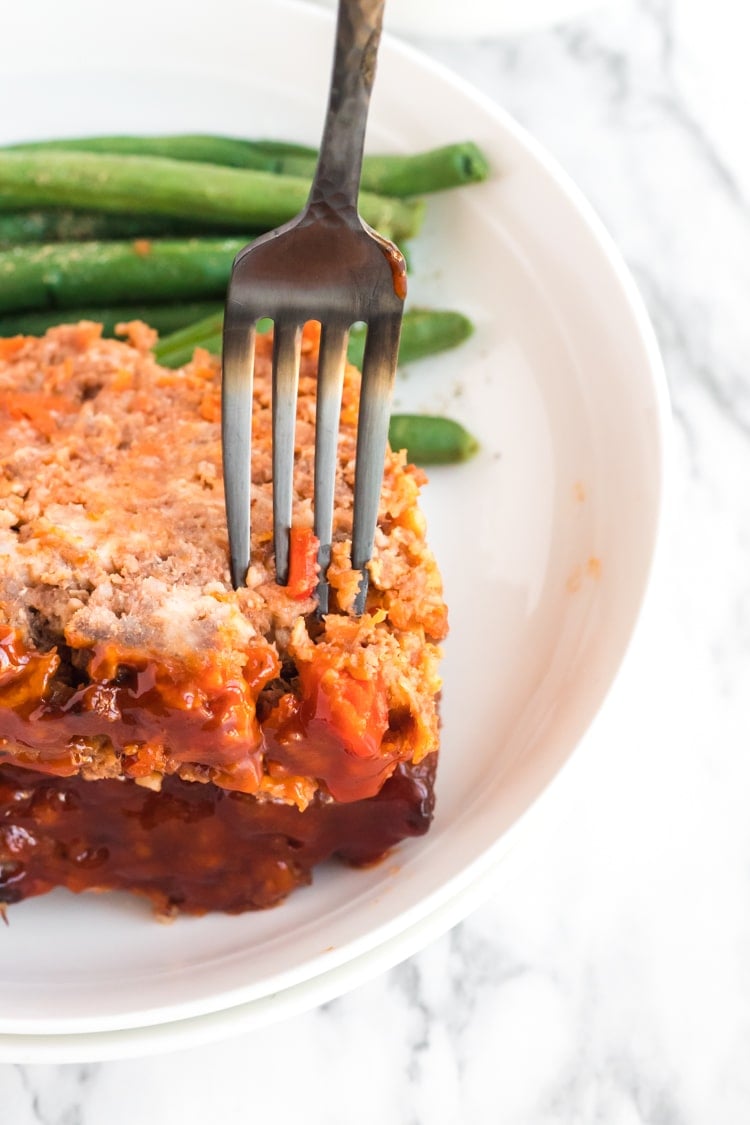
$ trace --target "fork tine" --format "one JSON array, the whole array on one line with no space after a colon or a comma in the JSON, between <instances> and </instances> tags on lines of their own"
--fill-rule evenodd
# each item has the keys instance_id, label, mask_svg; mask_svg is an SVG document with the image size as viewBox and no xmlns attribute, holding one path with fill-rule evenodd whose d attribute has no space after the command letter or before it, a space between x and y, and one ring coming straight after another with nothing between
<instances>
[{"instance_id":1,"label":"fork tine","mask_svg":"<svg viewBox=\"0 0 750 1125\"><path fill-rule=\"evenodd\" d=\"M244 585L250 560L250 450L255 334L254 322L249 324L247 314L236 303L228 302L225 312L223 336L222 387L222 441L225 500L230 550L230 571L232 583L235 589Z\"/></svg>"},{"instance_id":2,"label":"fork tine","mask_svg":"<svg viewBox=\"0 0 750 1125\"><path fill-rule=\"evenodd\" d=\"M318 615L328 613L329 589L326 575L331 557L332 526L343 380L349 331L348 326L328 324L322 327L318 369L316 419L314 488L314 532L319 541L318 561L320 569L318 588Z\"/></svg>"},{"instance_id":3,"label":"fork tine","mask_svg":"<svg viewBox=\"0 0 750 1125\"><path fill-rule=\"evenodd\" d=\"M352 548L352 568L362 571L362 578L354 609L357 615L364 613L368 584L368 573L365 566L372 554L384 465L393 385L395 374L401 325L401 310L371 320L368 326L362 370L362 383L358 421L354 501L354 514Z\"/></svg>"},{"instance_id":4,"label":"fork tine","mask_svg":"<svg viewBox=\"0 0 750 1125\"><path fill-rule=\"evenodd\" d=\"M302 326L279 319L274 325L272 400L273 447L272 452L274 545L276 564L276 582L281 585L286 585L288 578L289 554L289 535L292 513L294 457L297 393L298 387Z\"/></svg>"}]
</instances>

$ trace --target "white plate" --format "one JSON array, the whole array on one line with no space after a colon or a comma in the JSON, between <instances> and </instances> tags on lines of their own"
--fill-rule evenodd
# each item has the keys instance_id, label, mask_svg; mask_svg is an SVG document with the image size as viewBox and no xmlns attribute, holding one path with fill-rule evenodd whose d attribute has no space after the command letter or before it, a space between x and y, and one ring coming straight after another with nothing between
<instances>
[{"instance_id":1,"label":"white plate","mask_svg":"<svg viewBox=\"0 0 750 1125\"><path fill-rule=\"evenodd\" d=\"M495 855L485 870L474 869L472 878L436 909L420 918L416 923L354 959L278 992L214 1012L147 1026L78 1034L0 1034L0 1062L37 1063L71 1063L145 1057L191 1048L252 1031L300 1014L334 999L386 971L443 934L480 904L497 888L502 871ZM555 823L555 812L546 818L544 810L550 810L563 787L558 783L535 804L533 813L523 819L527 829L545 815L545 827ZM517 824L505 837L506 845L520 836Z\"/></svg>"},{"instance_id":2,"label":"white plate","mask_svg":"<svg viewBox=\"0 0 750 1125\"><path fill-rule=\"evenodd\" d=\"M587 730L614 678L638 616L653 556L660 510L666 399L657 347L633 283L596 218L564 175L504 113L441 69L393 41L383 42L368 142L371 148L413 149L471 136L488 152L495 172L490 182L431 200L424 232L413 248L412 301L463 309L476 321L476 336L460 350L409 370L399 384L398 407L451 412L478 434L483 450L468 466L435 471L425 497L432 541L443 569L453 626L445 657L444 726L436 822L427 838L405 844L383 865L360 872L332 866L277 910L234 918L181 919L169 928L156 925L141 905L124 896L74 898L62 892L14 906L0 940L0 1029L5 1057L12 1057L14 1037L23 1056L37 1037L110 1033L194 1019L261 1001L272 1013L276 995L344 967L344 988L358 984L386 943L395 959L410 952L409 931L428 941L452 903L469 902L468 888L502 858L517 822L545 789ZM114 30L108 6L81 0L59 7L36 0L5 14L8 42L36 42L34 54L5 60L0 101L15 107L2 139L104 131L210 130L317 140L323 115L333 26L326 12L280 0L236 10L223 0L173 19L171 11L138 0ZM33 36L34 24L47 23L47 35Z\"/></svg>"}]
</instances>

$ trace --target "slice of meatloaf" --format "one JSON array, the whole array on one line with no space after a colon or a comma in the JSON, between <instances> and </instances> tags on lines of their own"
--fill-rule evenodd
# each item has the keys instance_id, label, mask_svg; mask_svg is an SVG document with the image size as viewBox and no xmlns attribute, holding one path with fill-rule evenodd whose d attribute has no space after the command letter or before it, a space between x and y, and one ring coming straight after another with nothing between
<instances>
[{"instance_id":1,"label":"slice of meatloaf","mask_svg":"<svg viewBox=\"0 0 750 1125\"><path fill-rule=\"evenodd\" d=\"M42 338L0 339L0 762L35 777L128 783L124 792L181 793L180 785L199 782L253 798L242 807L289 806L297 817L335 803L367 803L399 769L404 778L438 748L439 643L447 630L441 583L417 502L424 475L397 453L388 453L366 612L360 619L350 613L360 580L349 564L358 373L347 370L342 409L332 565L332 612L321 621L315 616L316 543L311 529L317 329L309 324L303 336L295 467L295 507L289 582L276 584L272 546L270 337L258 338L253 423L252 563L245 588L234 592L229 579L219 436L219 364L203 353L178 372L158 367L150 353L154 334L141 324L127 326L127 342L102 339L99 326L85 323L52 329ZM0 830L0 865L14 863L7 841Z\"/></svg>"}]
</instances>

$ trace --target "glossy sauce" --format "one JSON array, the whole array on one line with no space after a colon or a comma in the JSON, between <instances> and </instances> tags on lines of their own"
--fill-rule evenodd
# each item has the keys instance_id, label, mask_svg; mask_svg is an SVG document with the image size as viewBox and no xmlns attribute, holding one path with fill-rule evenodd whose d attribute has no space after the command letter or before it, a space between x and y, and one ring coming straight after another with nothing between
<instances>
[{"instance_id":1,"label":"glossy sauce","mask_svg":"<svg viewBox=\"0 0 750 1125\"><path fill-rule=\"evenodd\" d=\"M383 742L389 719L384 687L379 679L359 681L348 675L330 668L320 654L317 661L300 669L301 696L285 695L263 725L268 758L294 774L309 773L319 777L324 770L328 791L338 802L373 796L394 767L397 757L383 749Z\"/></svg>"},{"instance_id":2,"label":"glossy sauce","mask_svg":"<svg viewBox=\"0 0 750 1125\"><path fill-rule=\"evenodd\" d=\"M389 725L386 692L381 680L359 681L328 666L322 656L299 670L299 694L286 692L276 704L263 704L263 691L279 673L279 662L267 644L250 654L243 678L224 680L213 670L193 674L103 645L91 651L86 672L87 683L72 685L56 651L37 653L27 651L11 629L0 629L0 764L3 760L59 776L71 776L108 755L109 775L136 778L173 773L185 765L211 768L213 781L224 788L257 794L267 764L281 796L287 778L292 801L298 777L318 779L337 801L356 801L373 795L393 769L400 755L382 744Z\"/></svg>"},{"instance_id":3,"label":"glossy sauce","mask_svg":"<svg viewBox=\"0 0 750 1125\"><path fill-rule=\"evenodd\" d=\"M403 254L392 246L387 255L392 272L394 292L396 296L402 300L405 300L407 293L407 276L406 263Z\"/></svg>"},{"instance_id":4,"label":"glossy sauce","mask_svg":"<svg viewBox=\"0 0 750 1125\"><path fill-rule=\"evenodd\" d=\"M422 835L428 828L433 814L436 753L417 766L399 765L375 798L343 804L318 799L302 814L293 806L258 800L248 795L167 777L159 794L127 781L87 782L78 777L57 778L12 766L0 766L0 903L13 903L63 885L73 892L88 890L126 890L148 897L158 913L224 911L233 913L276 905L295 887L309 883L313 866L334 856L356 866L374 862L405 837Z\"/></svg>"}]
</instances>

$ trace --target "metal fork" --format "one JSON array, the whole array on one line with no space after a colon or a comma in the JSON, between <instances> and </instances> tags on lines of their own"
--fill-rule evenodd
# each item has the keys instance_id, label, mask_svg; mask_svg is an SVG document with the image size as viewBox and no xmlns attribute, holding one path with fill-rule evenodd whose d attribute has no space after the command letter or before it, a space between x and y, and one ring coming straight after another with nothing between
<instances>
[{"instance_id":1,"label":"metal fork","mask_svg":"<svg viewBox=\"0 0 750 1125\"><path fill-rule=\"evenodd\" d=\"M250 559L250 443L254 344L257 321L266 316L274 321L272 404L273 525L277 583L287 584L293 494L294 440L302 326L310 319L321 323L321 337L317 385L314 487L314 530L319 542L319 613L328 612L328 585L325 577L331 556L332 522L343 376L349 332L355 321L367 323L358 419L352 541L352 566L363 573L354 613L363 613L367 591L367 563L372 555L406 285L405 260L397 248L366 225L356 210L365 132L385 0L340 0L329 102L318 162L307 205L297 217L244 248L235 259L228 290L223 332L222 441L231 574L234 587L243 586Z\"/></svg>"}]
</instances>

